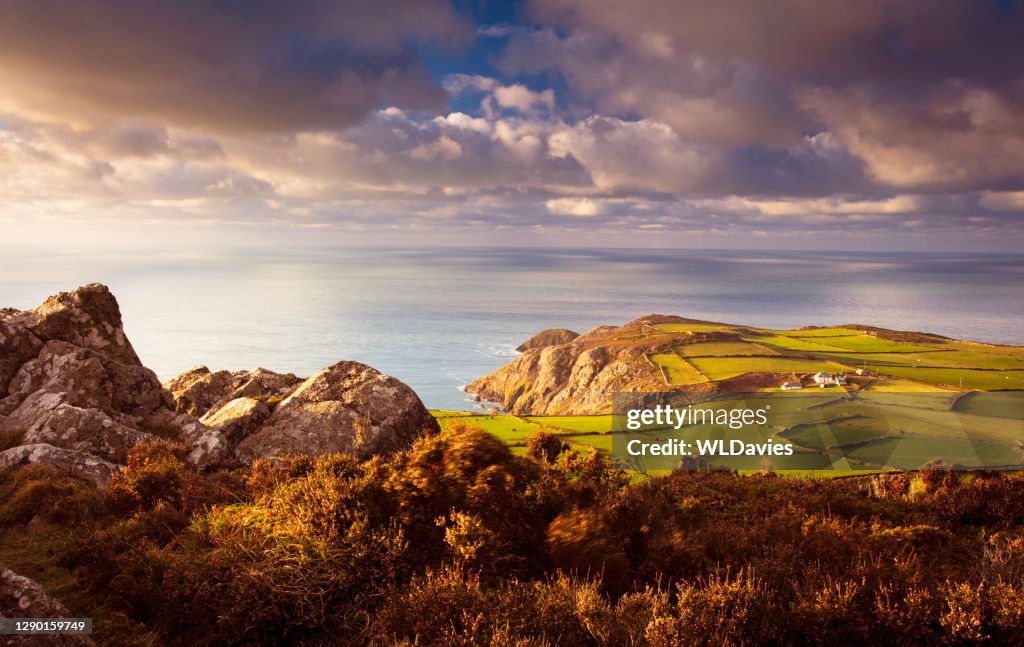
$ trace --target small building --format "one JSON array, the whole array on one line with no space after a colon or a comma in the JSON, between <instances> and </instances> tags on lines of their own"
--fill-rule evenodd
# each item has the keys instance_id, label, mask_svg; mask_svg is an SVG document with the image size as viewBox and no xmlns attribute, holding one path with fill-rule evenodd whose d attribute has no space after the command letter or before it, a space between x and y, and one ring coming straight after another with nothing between
<instances>
[{"instance_id":1,"label":"small building","mask_svg":"<svg viewBox=\"0 0 1024 647\"><path fill-rule=\"evenodd\" d=\"M824 389L825 386L838 385L846 385L847 381L846 377L841 375L833 375L824 371L821 371L813 376L814 382Z\"/></svg>"},{"instance_id":2,"label":"small building","mask_svg":"<svg viewBox=\"0 0 1024 647\"><path fill-rule=\"evenodd\" d=\"M781 390L786 391L795 390L799 390L803 388L801 382L786 382L781 385Z\"/></svg>"}]
</instances>

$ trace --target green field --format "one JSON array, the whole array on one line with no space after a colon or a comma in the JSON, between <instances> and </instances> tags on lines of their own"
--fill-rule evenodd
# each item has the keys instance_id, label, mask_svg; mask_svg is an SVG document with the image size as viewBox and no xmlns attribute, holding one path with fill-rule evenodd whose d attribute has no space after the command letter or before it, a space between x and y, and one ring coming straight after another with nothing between
<instances>
[{"instance_id":1,"label":"green field","mask_svg":"<svg viewBox=\"0 0 1024 647\"><path fill-rule=\"evenodd\" d=\"M667 384L680 385L695 384L707 381L706 377L697 370L685 359L675 354L653 354L649 356L650 361L660 368Z\"/></svg>"},{"instance_id":2,"label":"green field","mask_svg":"<svg viewBox=\"0 0 1024 647\"><path fill-rule=\"evenodd\" d=\"M560 431L583 433L606 433L612 431L612 415L561 416L532 416L524 418L530 422Z\"/></svg>"},{"instance_id":3,"label":"green field","mask_svg":"<svg viewBox=\"0 0 1024 647\"><path fill-rule=\"evenodd\" d=\"M781 435L802 447L818 450L851 445L871 440L883 438L887 435L873 429L850 427L840 427L836 425L818 425L809 424L797 426Z\"/></svg>"},{"instance_id":4,"label":"green field","mask_svg":"<svg viewBox=\"0 0 1024 647\"><path fill-rule=\"evenodd\" d=\"M856 353L909 353L935 350L931 347L890 341L867 335L860 334L840 337L829 337L823 340L828 346Z\"/></svg>"},{"instance_id":5,"label":"green field","mask_svg":"<svg viewBox=\"0 0 1024 647\"><path fill-rule=\"evenodd\" d=\"M513 447L525 444L526 439L531 433L540 430L541 426L517 416L497 414L493 415L485 415L469 414L471 415L440 418L439 423L444 430L449 424L463 423L478 427L491 434Z\"/></svg>"},{"instance_id":6,"label":"green field","mask_svg":"<svg viewBox=\"0 0 1024 647\"><path fill-rule=\"evenodd\" d=\"M945 464L957 464L967 467L1020 464L1021 458L1020 454L1007 444L991 442L979 442L962 439L939 438L915 436L909 436L890 437L847 451L846 455L852 460L862 461L867 464L882 465L897 469L917 469L927 462L938 459Z\"/></svg>"},{"instance_id":7,"label":"green field","mask_svg":"<svg viewBox=\"0 0 1024 647\"><path fill-rule=\"evenodd\" d=\"M970 392L958 398L954 406L955 411L970 414L1017 420L1024 420L1024 398L1019 394L1011 394L976 392Z\"/></svg>"},{"instance_id":8,"label":"green field","mask_svg":"<svg viewBox=\"0 0 1024 647\"><path fill-rule=\"evenodd\" d=\"M901 392L919 393L920 392L943 392L954 393L947 388L941 387L934 385L884 376L873 377L864 383L863 391L884 393Z\"/></svg>"},{"instance_id":9,"label":"green field","mask_svg":"<svg viewBox=\"0 0 1024 647\"><path fill-rule=\"evenodd\" d=\"M886 366L917 366L943 368L964 368L1010 370L1024 370L1024 360L1011 356L1005 356L986 353L956 350L941 350L937 349L928 352L906 353L865 353L847 354L830 353L828 358L854 363L858 366L866 366L882 370Z\"/></svg>"},{"instance_id":10,"label":"green field","mask_svg":"<svg viewBox=\"0 0 1024 647\"><path fill-rule=\"evenodd\" d=\"M674 350L679 355L686 358L695 357L762 356L777 356L777 352L759 344L741 341L725 341L721 342L703 342L676 346Z\"/></svg>"},{"instance_id":11,"label":"green field","mask_svg":"<svg viewBox=\"0 0 1024 647\"><path fill-rule=\"evenodd\" d=\"M453 417L463 417L475 415L474 413L469 411L447 410L429 410L430 414L434 417L439 419Z\"/></svg>"},{"instance_id":12,"label":"green field","mask_svg":"<svg viewBox=\"0 0 1024 647\"><path fill-rule=\"evenodd\" d=\"M833 362L816 360L784 357L755 357L751 358L715 357L695 357L690 360L694 366L711 380L722 380L751 372L787 374L792 373L815 373L819 371L840 372L847 369L842 366Z\"/></svg>"},{"instance_id":13,"label":"green field","mask_svg":"<svg viewBox=\"0 0 1024 647\"><path fill-rule=\"evenodd\" d=\"M843 352L843 349L826 345L826 343L814 340L810 340L794 338L782 335L771 335L760 337L750 336L742 338L748 341L756 342L767 346L785 350L814 352L818 353L833 352Z\"/></svg>"},{"instance_id":14,"label":"green field","mask_svg":"<svg viewBox=\"0 0 1024 647\"><path fill-rule=\"evenodd\" d=\"M1024 371L1005 371L917 367L889 366L891 367L879 367L878 371L895 376L936 385L967 389L991 391L1000 390L1019 390L1024 389Z\"/></svg>"},{"instance_id":15,"label":"green field","mask_svg":"<svg viewBox=\"0 0 1024 647\"><path fill-rule=\"evenodd\" d=\"M765 331L767 332L791 337L802 338L829 337L834 337L856 335L862 334L862 332L854 329L833 327L834 328L825 328L806 330L788 330L790 331L777 330Z\"/></svg>"}]
</instances>

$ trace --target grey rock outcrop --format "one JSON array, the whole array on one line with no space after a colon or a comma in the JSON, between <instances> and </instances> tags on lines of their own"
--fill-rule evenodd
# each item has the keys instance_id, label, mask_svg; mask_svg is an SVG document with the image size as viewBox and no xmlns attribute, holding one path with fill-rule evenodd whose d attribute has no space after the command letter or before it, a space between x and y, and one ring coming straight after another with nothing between
<instances>
[{"instance_id":1,"label":"grey rock outcrop","mask_svg":"<svg viewBox=\"0 0 1024 647\"><path fill-rule=\"evenodd\" d=\"M260 368L250 371L229 372L224 370L212 372L205 366L198 366L184 372L168 381L163 386L172 393L177 410L197 416L204 416L212 413L238 398L249 398L264 401L281 401L296 388L304 380L290 373L282 374Z\"/></svg>"},{"instance_id":2,"label":"grey rock outcrop","mask_svg":"<svg viewBox=\"0 0 1024 647\"><path fill-rule=\"evenodd\" d=\"M438 432L438 425L413 390L400 381L357 362L343 361L323 370L305 381L277 406L270 418L256 431L247 436L237 447L237 455L245 461L259 457L288 454L315 454L327 452L344 452L362 459L377 454L387 455L407 447L420 435Z\"/></svg>"},{"instance_id":3,"label":"grey rock outcrop","mask_svg":"<svg viewBox=\"0 0 1024 647\"><path fill-rule=\"evenodd\" d=\"M242 397L231 400L222 406L207 413L200 421L205 424L217 429L232 443L236 444L257 430L261 424L271 416L271 409L264 401L250 397Z\"/></svg>"},{"instance_id":4,"label":"grey rock outcrop","mask_svg":"<svg viewBox=\"0 0 1024 647\"><path fill-rule=\"evenodd\" d=\"M198 422L194 417L177 414L172 395L161 386L155 374L142 365L124 333L117 301L105 286L94 284L53 296L33 310L0 309L0 432L23 433L22 442L29 444L46 444L89 454L106 462L122 462L128 449L136 443L161 437L190 443L190 456L198 466L227 457L230 447L219 432Z\"/></svg>"}]
</instances>

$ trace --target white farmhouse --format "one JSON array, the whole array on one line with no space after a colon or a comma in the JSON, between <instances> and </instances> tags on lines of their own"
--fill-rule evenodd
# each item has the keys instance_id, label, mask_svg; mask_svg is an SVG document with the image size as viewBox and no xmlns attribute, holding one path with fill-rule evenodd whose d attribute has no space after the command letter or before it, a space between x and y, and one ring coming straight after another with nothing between
<instances>
[{"instance_id":1,"label":"white farmhouse","mask_svg":"<svg viewBox=\"0 0 1024 647\"><path fill-rule=\"evenodd\" d=\"M813 376L814 382L824 389L825 386L836 385L846 385L847 383L845 376L839 375L833 375L824 371L821 371Z\"/></svg>"},{"instance_id":2,"label":"white farmhouse","mask_svg":"<svg viewBox=\"0 0 1024 647\"><path fill-rule=\"evenodd\" d=\"M799 390L803 388L801 382L786 382L781 385L780 389L784 391L795 390Z\"/></svg>"}]
</instances>

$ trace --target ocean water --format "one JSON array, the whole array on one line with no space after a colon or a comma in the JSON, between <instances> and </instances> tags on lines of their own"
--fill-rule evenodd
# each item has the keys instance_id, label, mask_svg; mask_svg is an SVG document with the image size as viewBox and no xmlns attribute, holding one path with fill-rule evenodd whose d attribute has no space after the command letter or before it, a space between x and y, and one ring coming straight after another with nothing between
<instances>
[{"instance_id":1,"label":"ocean water","mask_svg":"<svg viewBox=\"0 0 1024 647\"><path fill-rule=\"evenodd\" d=\"M775 328L856 323L925 331L986 342L1024 344L1024 256L1008 255L566 249L345 249L282 251L169 251L157 253L64 253L0 250L0 306L32 308L50 294L90 282L107 283L120 301L126 331L144 363L164 380L196 364L231 370L261 367L307 375L344 358L362 361L410 384L430 408L468 408L472 406L459 387L515 358L514 347L542 328L565 327L582 332L599 325L620 324L644 314L657 313Z\"/></svg>"}]
</instances>

